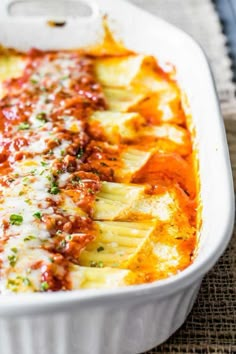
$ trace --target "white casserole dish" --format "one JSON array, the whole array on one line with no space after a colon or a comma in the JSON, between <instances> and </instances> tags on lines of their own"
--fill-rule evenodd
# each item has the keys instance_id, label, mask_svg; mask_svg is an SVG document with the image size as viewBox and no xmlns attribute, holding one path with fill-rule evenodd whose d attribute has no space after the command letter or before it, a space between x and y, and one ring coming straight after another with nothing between
<instances>
[{"instance_id":1,"label":"white casserole dish","mask_svg":"<svg viewBox=\"0 0 236 354\"><path fill-rule=\"evenodd\" d=\"M201 49L189 36L169 24L146 13L124 1L98 0L99 11L95 2L88 1L92 4L92 16L83 18L67 17L65 27L48 27L45 17L8 17L6 9L6 0L0 3L1 20L0 25L0 43L7 46L25 50L32 46L44 49L52 49L80 47L97 43L102 35L102 15L107 13L112 28L119 36L127 47L136 51L155 55L159 59L173 63L176 67L179 83L188 96L196 132L196 145L199 151L201 190L201 196L203 207L201 232L198 253L194 263L176 276L150 284L135 286L113 290L87 290L70 292L9 296L1 296L0 307L0 354L128 354L141 353L163 342L184 322L194 303L203 277L215 263L226 248L231 235L234 217L234 197L231 171L225 133L212 76L206 58ZM55 2L56 10L60 7L59 2ZM63 20L59 15L56 20Z\"/></svg>"}]
</instances>

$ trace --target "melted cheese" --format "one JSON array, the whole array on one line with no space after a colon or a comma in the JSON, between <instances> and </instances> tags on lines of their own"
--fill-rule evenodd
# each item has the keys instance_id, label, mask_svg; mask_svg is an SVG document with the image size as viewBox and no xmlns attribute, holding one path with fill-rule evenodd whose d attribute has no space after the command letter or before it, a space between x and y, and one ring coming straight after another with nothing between
<instances>
[{"instance_id":1,"label":"melted cheese","mask_svg":"<svg viewBox=\"0 0 236 354\"><path fill-rule=\"evenodd\" d=\"M69 290L87 288L109 288L154 281L177 273L191 263L196 241L196 181L194 173L191 136L189 132L178 86L158 65L154 57L138 54L116 55L91 57L77 51L43 52L33 50L27 54L8 54L0 56L0 77L1 81L0 102L0 200L0 293Z\"/></svg>"}]
</instances>

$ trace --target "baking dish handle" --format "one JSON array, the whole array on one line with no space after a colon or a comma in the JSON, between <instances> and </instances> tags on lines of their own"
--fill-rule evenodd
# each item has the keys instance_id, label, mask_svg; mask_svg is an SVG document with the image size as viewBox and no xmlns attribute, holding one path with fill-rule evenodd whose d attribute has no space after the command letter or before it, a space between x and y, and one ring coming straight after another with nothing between
<instances>
[{"instance_id":1,"label":"baking dish handle","mask_svg":"<svg viewBox=\"0 0 236 354\"><path fill-rule=\"evenodd\" d=\"M25 21L30 20L30 21L44 18L46 20L59 25L66 22L69 18L84 22L89 22L93 21L98 18L99 14L99 10L97 2L94 0L0 0L0 20L9 19L13 20L18 20L22 19Z\"/></svg>"}]
</instances>

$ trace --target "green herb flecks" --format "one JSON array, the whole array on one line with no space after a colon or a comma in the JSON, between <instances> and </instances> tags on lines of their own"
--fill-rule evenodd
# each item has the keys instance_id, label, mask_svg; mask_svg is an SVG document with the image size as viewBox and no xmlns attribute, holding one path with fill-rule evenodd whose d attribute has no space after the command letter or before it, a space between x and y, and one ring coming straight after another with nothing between
<instances>
[{"instance_id":1,"label":"green herb flecks","mask_svg":"<svg viewBox=\"0 0 236 354\"><path fill-rule=\"evenodd\" d=\"M7 284L7 288L11 290L12 292L16 292L18 291L18 287L20 284L19 285L19 280L15 279L8 279Z\"/></svg>"},{"instance_id":2,"label":"green herb flecks","mask_svg":"<svg viewBox=\"0 0 236 354\"><path fill-rule=\"evenodd\" d=\"M23 185L27 185L29 182L29 178L28 177L24 177L22 180Z\"/></svg>"},{"instance_id":3,"label":"green herb flecks","mask_svg":"<svg viewBox=\"0 0 236 354\"><path fill-rule=\"evenodd\" d=\"M38 82L38 80L34 78L31 78L30 81L32 84L37 84Z\"/></svg>"},{"instance_id":4,"label":"green herb flecks","mask_svg":"<svg viewBox=\"0 0 236 354\"><path fill-rule=\"evenodd\" d=\"M11 214L10 217L10 224L13 225L18 225L18 226L22 224L23 220L23 217L21 215L17 214Z\"/></svg>"},{"instance_id":5,"label":"green herb flecks","mask_svg":"<svg viewBox=\"0 0 236 354\"><path fill-rule=\"evenodd\" d=\"M36 239L36 237L32 235L30 235L24 238L24 240L25 242L30 241Z\"/></svg>"},{"instance_id":6,"label":"green herb flecks","mask_svg":"<svg viewBox=\"0 0 236 354\"><path fill-rule=\"evenodd\" d=\"M49 284L45 281L43 282L42 282L40 287L42 291L47 291L49 288Z\"/></svg>"},{"instance_id":7,"label":"green herb flecks","mask_svg":"<svg viewBox=\"0 0 236 354\"><path fill-rule=\"evenodd\" d=\"M37 169L36 168L30 171L29 172L31 175L35 175L37 173Z\"/></svg>"},{"instance_id":8,"label":"green herb flecks","mask_svg":"<svg viewBox=\"0 0 236 354\"><path fill-rule=\"evenodd\" d=\"M60 190L56 182L54 181L53 181L51 186L48 191L49 193L55 195L61 192L60 191Z\"/></svg>"},{"instance_id":9,"label":"green herb flecks","mask_svg":"<svg viewBox=\"0 0 236 354\"><path fill-rule=\"evenodd\" d=\"M82 179L78 176L73 176L72 180L71 181L72 185L74 185L74 186L79 184L82 185L83 183Z\"/></svg>"},{"instance_id":10,"label":"green herb flecks","mask_svg":"<svg viewBox=\"0 0 236 354\"><path fill-rule=\"evenodd\" d=\"M36 115L36 119L44 123L48 122L47 121L47 116L45 112L41 112Z\"/></svg>"},{"instance_id":11,"label":"green herb flecks","mask_svg":"<svg viewBox=\"0 0 236 354\"><path fill-rule=\"evenodd\" d=\"M94 195L95 193L95 191L93 189L89 188L88 187L88 192L90 195Z\"/></svg>"},{"instance_id":12,"label":"green herb flecks","mask_svg":"<svg viewBox=\"0 0 236 354\"><path fill-rule=\"evenodd\" d=\"M102 261L97 261L99 262L93 261L91 261L90 264L91 267L102 268L104 267L104 265Z\"/></svg>"},{"instance_id":13,"label":"green herb flecks","mask_svg":"<svg viewBox=\"0 0 236 354\"><path fill-rule=\"evenodd\" d=\"M59 244L57 248L59 250L61 250L65 248L67 243L65 242L67 241L63 239Z\"/></svg>"},{"instance_id":14,"label":"green herb flecks","mask_svg":"<svg viewBox=\"0 0 236 354\"><path fill-rule=\"evenodd\" d=\"M30 128L30 124L26 122L23 122L18 125L18 130L28 130Z\"/></svg>"},{"instance_id":15,"label":"green herb flecks","mask_svg":"<svg viewBox=\"0 0 236 354\"><path fill-rule=\"evenodd\" d=\"M77 154L77 158L81 159L83 156L84 155L84 151L83 147L80 147L78 153Z\"/></svg>"},{"instance_id":16,"label":"green herb flecks","mask_svg":"<svg viewBox=\"0 0 236 354\"><path fill-rule=\"evenodd\" d=\"M17 256L14 254L10 255L8 255L8 257L9 263L11 267L14 267L17 261Z\"/></svg>"},{"instance_id":17,"label":"green herb flecks","mask_svg":"<svg viewBox=\"0 0 236 354\"><path fill-rule=\"evenodd\" d=\"M49 193L55 195L59 193L60 193L60 189L56 186L52 186L49 191Z\"/></svg>"},{"instance_id":18,"label":"green herb flecks","mask_svg":"<svg viewBox=\"0 0 236 354\"><path fill-rule=\"evenodd\" d=\"M46 161L41 161L41 165L44 167L48 166L48 163L44 162Z\"/></svg>"},{"instance_id":19,"label":"green herb flecks","mask_svg":"<svg viewBox=\"0 0 236 354\"><path fill-rule=\"evenodd\" d=\"M40 220L42 219L42 216L41 212L35 212L33 215L34 217Z\"/></svg>"},{"instance_id":20,"label":"green herb flecks","mask_svg":"<svg viewBox=\"0 0 236 354\"><path fill-rule=\"evenodd\" d=\"M65 80L69 79L69 75L66 75L60 78L62 79L59 80Z\"/></svg>"},{"instance_id":21,"label":"green herb flecks","mask_svg":"<svg viewBox=\"0 0 236 354\"><path fill-rule=\"evenodd\" d=\"M29 278L25 277L22 279L24 285L26 286L30 286L31 284L31 282Z\"/></svg>"}]
</instances>

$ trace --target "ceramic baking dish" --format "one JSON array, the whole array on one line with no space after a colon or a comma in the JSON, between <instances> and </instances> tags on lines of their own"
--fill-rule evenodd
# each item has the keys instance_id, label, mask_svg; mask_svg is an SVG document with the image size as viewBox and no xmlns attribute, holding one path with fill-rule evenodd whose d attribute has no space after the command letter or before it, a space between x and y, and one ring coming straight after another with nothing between
<instances>
[{"instance_id":1,"label":"ceramic baking dish","mask_svg":"<svg viewBox=\"0 0 236 354\"><path fill-rule=\"evenodd\" d=\"M0 354L128 354L141 353L163 342L184 322L194 303L203 277L216 262L225 249L231 236L234 214L234 203L232 178L225 133L213 80L206 58L201 49L189 36L171 25L146 13L124 1L115 1L105 0L80 2L76 0L67 2L42 2L29 8L27 3L18 2L8 7L6 1L1 0L0 9L1 18L0 27L0 43L6 46L25 50L32 46L44 49L54 49L80 47L97 43L102 37L102 15L107 14L110 25L116 36L122 39L126 46L136 51L155 55L159 60L173 63L176 67L179 84L186 93L189 101L196 133L195 145L199 153L202 210L202 225L199 237L199 246L195 261L187 269L173 277L149 284L111 290L89 290L29 295L1 296L0 305ZM49 27L46 20L55 20L61 26ZM66 18L60 15L67 12ZM24 15L30 12L30 17Z\"/></svg>"}]
</instances>

